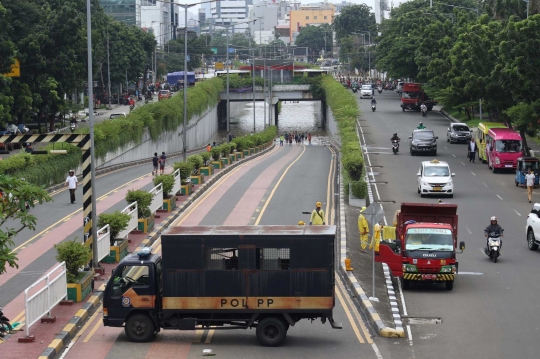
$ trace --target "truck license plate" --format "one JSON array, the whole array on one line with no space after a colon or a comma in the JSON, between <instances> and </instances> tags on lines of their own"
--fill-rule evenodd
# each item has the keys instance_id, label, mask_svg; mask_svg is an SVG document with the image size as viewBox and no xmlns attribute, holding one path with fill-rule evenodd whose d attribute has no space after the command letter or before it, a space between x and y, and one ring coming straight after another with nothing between
<instances>
[{"instance_id":1,"label":"truck license plate","mask_svg":"<svg viewBox=\"0 0 540 359\"><path fill-rule=\"evenodd\" d=\"M422 280L435 280L436 278L436 274L422 274Z\"/></svg>"},{"instance_id":2,"label":"truck license plate","mask_svg":"<svg viewBox=\"0 0 540 359\"><path fill-rule=\"evenodd\" d=\"M513 165L505 165L505 167L509 168L513 167Z\"/></svg>"},{"instance_id":3,"label":"truck license plate","mask_svg":"<svg viewBox=\"0 0 540 359\"><path fill-rule=\"evenodd\" d=\"M442 187L433 187L433 191L441 191L442 189Z\"/></svg>"}]
</instances>

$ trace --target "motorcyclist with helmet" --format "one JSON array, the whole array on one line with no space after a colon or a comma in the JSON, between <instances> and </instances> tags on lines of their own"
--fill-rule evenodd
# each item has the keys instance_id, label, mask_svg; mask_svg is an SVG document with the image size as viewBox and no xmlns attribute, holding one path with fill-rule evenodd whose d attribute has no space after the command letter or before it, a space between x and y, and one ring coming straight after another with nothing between
<instances>
[{"instance_id":1,"label":"motorcyclist with helmet","mask_svg":"<svg viewBox=\"0 0 540 359\"><path fill-rule=\"evenodd\" d=\"M423 124L423 122L420 122L417 128L418 129L425 129L426 128Z\"/></svg>"},{"instance_id":2,"label":"motorcyclist with helmet","mask_svg":"<svg viewBox=\"0 0 540 359\"><path fill-rule=\"evenodd\" d=\"M392 137L391 138L391 142L394 143L392 142L397 141L397 146L399 150L399 147L400 139L397 134L398 133L394 133Z\"/></svg>"},{"instance_id":3,"label":"motorcyclist with helmet","mask_svg":"<svg viewBox=\"0 0 540 359\"><path fill-rule=\"evenodd\" d=\"M490 219L490 225L488 225L484 231L485 235L488 239L486 241L486 248L489 248L489 235L492 233L499 234L502 238L504 235L503 236L504 229L498 224L498 220L497 217L493 216ZM502 248L502 239L501 241L501 250Z\"/></svg>"}]
</instances>

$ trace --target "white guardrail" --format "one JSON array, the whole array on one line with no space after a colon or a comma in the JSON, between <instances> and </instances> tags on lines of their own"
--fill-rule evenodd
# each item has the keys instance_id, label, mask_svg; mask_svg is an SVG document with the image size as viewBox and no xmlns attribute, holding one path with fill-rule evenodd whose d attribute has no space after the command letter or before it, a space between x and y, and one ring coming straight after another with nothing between
<instances>
[{"instance_id":1,"label":"white guardrail","mask_svg":"<svg viewBox=\"0 0 540 359\"><path fill-rule=\"evenodd\" d=\"M50 314L50 310L63 299L67 297L67 278L65 262L62 262L48 273L47 275L34 283L25 290L25 318L26 336L29 337L29 328L39 320L46 314ZM31 295L29 295L30 290L37 287L38 287L38 291Z\"/></svg>"},{"instance_id":2,"label":"white guardrail","mask_svg":"<svg viewBox=\"0 0 540 359\"><path fill-rule=\"evenodd\" d=\"M154 196L151 203L150 208L151 213L154 214L158 209L162 208L163 204L163 186L161 182L160 184L150 190L149 193L153 194Z\"/></svg>"},{"instance_id":3,"label":"white guardrail","mask_svg":"<svg viewBox=\"0 0 540 359\"><path fill-rule=\"evenodd\" d=\"M110 254L110 227L108 223L107 225L99 229L98 229L97 233L98 239L97 238L98 254L98 261L100 261L106 257Z\"/></svg>"},{"instance_id":4,"label":"white guardrail","mask_svg":"<svg viewBox=\"0 0 540 359\"><path fill-rule=\"evenodd\" d=\"M120 212L127 214L131 216L130 220L126 229L125 229L118 234L118 238L123 238L121 239L127 238L128 234L133 230L137 229L138 227L138 206L137 202L133 202L126 207Z\"/></svg>"},{"instance_id":5,"label":"white guardrail","mask_svg":"<svg viewBox=\"0 0 540 359\"><path fill-rule=\"evenodd\" d=\"M174 195L179 192L181 188L180 168L173 173L174 179L174 183L173 188L171 193Z\"/></svg>"}]
</instances>

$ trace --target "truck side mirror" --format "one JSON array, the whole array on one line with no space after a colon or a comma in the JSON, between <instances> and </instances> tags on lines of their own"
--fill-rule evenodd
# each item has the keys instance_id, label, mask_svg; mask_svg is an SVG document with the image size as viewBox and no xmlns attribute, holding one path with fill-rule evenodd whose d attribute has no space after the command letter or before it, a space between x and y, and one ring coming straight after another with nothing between
<instances>
[{"instance_id":1,"label":"truck side mirror","mask_svg":"<svg viewBox=\"0 0 540 359\"><path fill-rule=\"evenodd\" d=\"M463 252L465 248L465 243L466 242L462 241L460 243L459 249L460 247L461 252Z\"/></svg>"},{"instance_id":2,"label":"truck side mirror","mask_svg":"<svg viewBox=\"0 0 540 359\"><path fill-rule=\"evenodd\" d=\"M436 136L435 139L438 139L438 136Z\"/></svg>"},{"instance_id":3,"label":"truck side mirror","mask_svg":"<svg viewBox=\"0 0 540 359\"><path fill-rule=\"evenodd\" d=\"M402 243L400 239L396 239L395 243L397 244L395 245L401 248L402 247Z\"/></svg>"},{"instance_id":4,"label":"truck side mirror","mask_svg":"<svg viewBox=\"0 0 540 359\"><path fill-rule=\"evenodd\" d=\"M418 171L417 176L420 177L421 175L420 171L419 173Z\"/></svg>"}]
</instances>

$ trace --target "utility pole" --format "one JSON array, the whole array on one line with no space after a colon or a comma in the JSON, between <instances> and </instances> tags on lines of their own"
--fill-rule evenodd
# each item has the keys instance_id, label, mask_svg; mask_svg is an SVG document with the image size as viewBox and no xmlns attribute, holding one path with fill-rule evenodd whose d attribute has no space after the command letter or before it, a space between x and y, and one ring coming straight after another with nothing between
<instances>
[{"instance_id":1,"label":"utility pole","mask_svg":"<svg viewBox=\"0 0 540 359\"><path fill-rule=\"evenodd\" d=\"M108 26L107 29L107 49L108 75L108 108L109 110L112 108L111 105L111 87L110 72L110 68L109 43L109 39Z\"/></svg>"}]
</instances>

